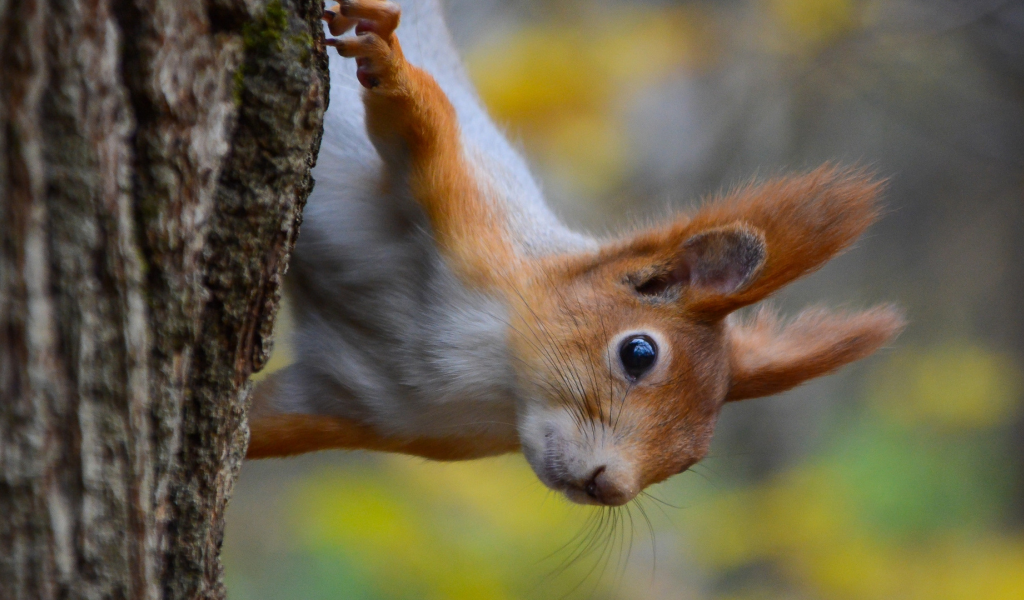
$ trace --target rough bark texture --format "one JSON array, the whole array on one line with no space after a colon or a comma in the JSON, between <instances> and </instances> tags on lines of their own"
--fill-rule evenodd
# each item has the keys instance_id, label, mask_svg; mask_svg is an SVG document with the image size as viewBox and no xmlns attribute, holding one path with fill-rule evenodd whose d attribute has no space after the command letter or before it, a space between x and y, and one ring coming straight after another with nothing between
<instances>
[{"instance_id":1,"label":"rough bark texture","mask_svg":"<svg viewBox=\"0 0 1024 600\"><path fill-rule=\"evenodd\" d=\"M0 0L0 527L0 598L223 598L219 557L224 509L244 453L247 378L266 361L282 275L295 238L302 207L312 185L309 173L319 145L327 88L327 70L319 20L321 4L308 0L273 0L268 4L238 0Z\"/></svg>"}]
</instances>

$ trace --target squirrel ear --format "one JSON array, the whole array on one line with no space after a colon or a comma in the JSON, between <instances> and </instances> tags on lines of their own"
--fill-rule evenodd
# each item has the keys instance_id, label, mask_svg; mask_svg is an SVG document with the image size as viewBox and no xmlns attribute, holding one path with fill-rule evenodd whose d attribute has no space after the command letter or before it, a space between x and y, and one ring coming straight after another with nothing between
<instances>
[{"instance_id":1,"label":"squirrel ear","mask_svg":"<svg viewBox=\"0 0 1024 600\"><path fill-rule=\"evenodd\" d=\"M748 322L727 322L727 335L729 343L731 374L730 389L726 397L727 402L771 395L788 390L810 379L827 374L851 362L868 356L899 333L906 324L899 310L891 306L881 306L867 311L845 315L831 313L818 309L805 311L785 326L772 311L763 308Z\"/></svg>"},{"instance_id":2,"label":"squirrel ear","mask_svg":"<svg viewBox=\"0 0 1024 600\"><path fill-rule=\"evenodd\" d=\"M683 267L688 275L689 286L717 295L727 295L741 289L751 281L764 264L767 253L763 234L742 226L732 226L704 231L688 239L683 245Z\"/></svg>"},{"instance_id":3,"label":"squirrel ear","mask_svg":"<svg viewBox=\"0 0 1024 600\"><path fill-rule=\"evenodd\" d=\"M706 230L691 236L673 251L668 270L636 286L636 292L645 295L656 295L671 287L682 286L690 288L695 295L702 299L726 296L744 288L756 275L764 263L767 253L763 234L740 224Z\"/></svg>"}]
</instances>

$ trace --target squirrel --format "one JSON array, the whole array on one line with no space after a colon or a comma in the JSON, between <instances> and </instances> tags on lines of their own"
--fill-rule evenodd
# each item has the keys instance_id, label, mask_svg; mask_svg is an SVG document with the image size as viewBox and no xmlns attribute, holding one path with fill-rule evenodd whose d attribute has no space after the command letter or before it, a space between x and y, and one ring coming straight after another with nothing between
<instances>
[{"instance_id":1,"label":"squirrel","mask_svg":"<svg viewBox=\"0 0 1024 600\"><path fill-rule=\"evenodd\" d=\"M487 115L465 73L444 22L438 1L344 0L323 13L334 37L354 28L354 36L326 39L340 57L331 57L330 107L311 194L286 285L295 310L295 362L256 385L251 408L248 458L278 457L334 448L405 453L437 460L461 460L521 451L541 482L576 503L612 506L627 503L646 487L687 469L705 456L723 403L777 394L866 356L895 336L905 324L899 310L889 304L850 314L808 309L787 323L765 308L744 320L731 315L817 268L848 246L876 219L882 183L865 170L832 166L737 189L667 223L602 241L570 230L551 213L525 162ZM396 35L401 16L403 45Z\"/></svg>"}]
</instances>

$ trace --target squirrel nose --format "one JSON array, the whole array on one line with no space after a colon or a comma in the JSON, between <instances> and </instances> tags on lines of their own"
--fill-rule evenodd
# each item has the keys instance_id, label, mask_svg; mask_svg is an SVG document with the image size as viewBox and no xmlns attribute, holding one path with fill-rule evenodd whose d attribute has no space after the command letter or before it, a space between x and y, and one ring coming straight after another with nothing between
<instances>
[{"instance_id":1,"label":"squirrel nose","mask_svg":"<svg viewBox=\"0 0 1024 600\"><path fill-rule=\"evenodd\" d=\"M583 486L584 492L591 498L604 505L615 506L626 504L633 498L633 493L619 485L609 473L606 466L602 465L596 468Z\"/></svg>"}]
</instances>

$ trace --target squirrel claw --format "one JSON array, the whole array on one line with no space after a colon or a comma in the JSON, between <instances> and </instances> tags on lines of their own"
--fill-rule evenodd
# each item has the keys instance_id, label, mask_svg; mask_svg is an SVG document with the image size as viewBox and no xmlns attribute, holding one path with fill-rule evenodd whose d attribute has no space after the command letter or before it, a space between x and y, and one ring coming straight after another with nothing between
<instances>
[{"instance_id":1,"label":"squirrel claw","mask_svg":"<svg viewBox=\"0 0 1024 600\"><path fill-rule=\"evenodd\" d=\"M399 24L401 9L397 4L388 0L343 0L336 8L344 17L352 21L364 21L363 26L386 39L390 37Z\"/></svg>"},{"instance_id":2,"label":"squirrel claw","mask_svg":"<svg viewBox=\"0 0 1024 600\"><path fill-rule=\"evenodd\" d=\"M338 4L334 4L323 11L322 18L328 25L328 29L332 35L340 35L351 29L357 23L357 19L351 19L345 16L342 7Z\"/></svg>"}]
</instances>

